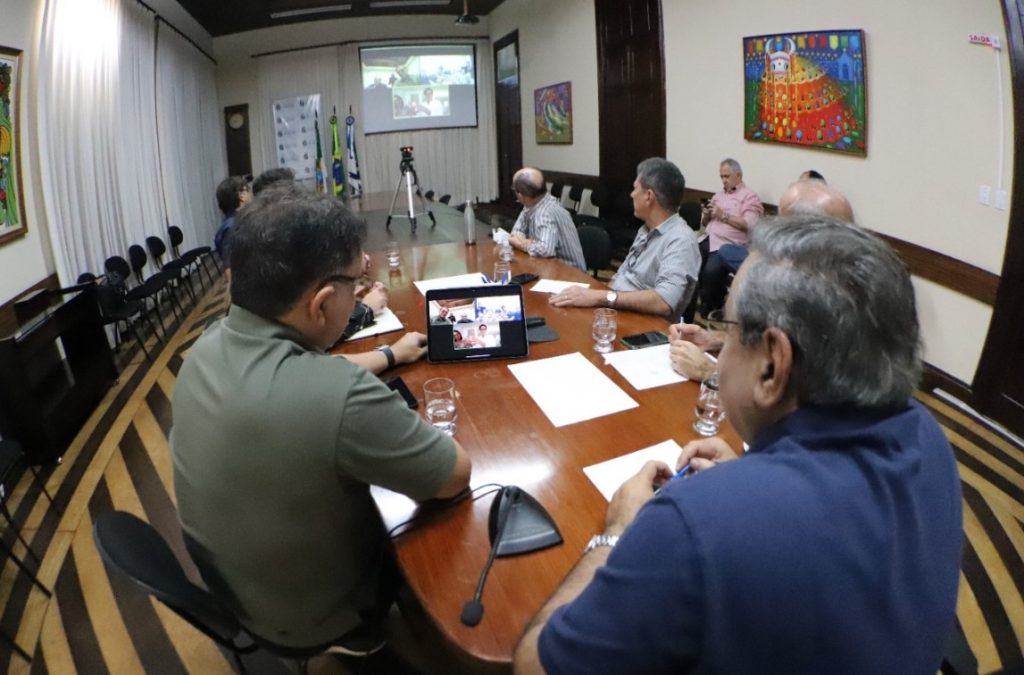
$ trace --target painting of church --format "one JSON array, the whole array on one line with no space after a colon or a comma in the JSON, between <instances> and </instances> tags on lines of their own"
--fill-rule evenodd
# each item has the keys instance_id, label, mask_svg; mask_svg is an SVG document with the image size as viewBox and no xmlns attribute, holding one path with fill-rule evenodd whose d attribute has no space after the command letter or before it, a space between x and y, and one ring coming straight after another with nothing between
<instances>
[{"instance_id":1,"label":"painting of church","mask_svg":"<svg viewBox=\"0 0 1024 675\"><path fill-rule=\"evenodd\" d=\"M860 29L839 31L821 31L748 37L743 39L745 80L744 136L747 140L798 145L865 156L867 135L864 34Z\"/></svg>"}]
</instances>

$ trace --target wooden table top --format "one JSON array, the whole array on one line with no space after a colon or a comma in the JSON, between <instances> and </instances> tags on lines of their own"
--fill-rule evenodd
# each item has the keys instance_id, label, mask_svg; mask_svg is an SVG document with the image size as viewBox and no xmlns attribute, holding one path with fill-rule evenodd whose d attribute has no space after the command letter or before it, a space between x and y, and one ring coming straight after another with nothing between
<instances>
[{"instance_id":1,"label":"wooden table top","mask_svg":"<svg viewBox=\"0 0 1024 675\"><path fill-rule=\"evenodd\" d=\"M523 629L578 560L590 537L602 531L607 503L581 468L670 439L682 445L699 436L691 429L699 384L688 382L637 391L593 349L591 308L555 308L548 304L548 295L531 291L532 282L524 288L526 316L543 316L560 337L557 341L530 345L530 361L579 351L639 404L637 408L556 429L508 369L508 360L449 364L418 363L396 368L391 374L400 375L423 406L423 382L441 376L452 378L459 393L458 439L473 459L472 487L493 483L518 485L537 499L554 518L565 541L562 545L523 555L496 559L483 594L484 616L478 627L466 627L459 621L463 605L472 595L489 551L487 522L492 496L465 502L431 517L394 540L400 564L417 599L447 640L470 660L484 666L507 666ZM403 250L401 274L389 274L383 255L372 255L375 275L391 288L389 305L409 329L426 333L426 303L412 281L492 269L494 257L493 244L489 240L474 246L446 244ZM588 282L593 287L604 287L602 283L557 260L532 258L516 251L512 273L532 272L542 278ZM375 499L389 528L414 516L415 504L404 496L374 488ZM650 330L668 331L666 319L629 312L618 312L618 337ZM342 352L364 351L394 341L401 333L392 333L343 345ZM736 448L740 439L727 423L721 433ZM617 339L616 350L625 349Z\"/></svg>"}]
</instances>

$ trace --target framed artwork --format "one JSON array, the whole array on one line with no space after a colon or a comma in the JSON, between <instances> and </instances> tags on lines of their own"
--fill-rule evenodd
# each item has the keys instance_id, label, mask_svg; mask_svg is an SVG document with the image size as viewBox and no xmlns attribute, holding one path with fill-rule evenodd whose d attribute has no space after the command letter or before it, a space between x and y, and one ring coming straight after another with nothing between
<instances>
[{"instance_id":1,"label":"framed artwork","mask_svg":"<svg viewBox=\"0 0 1024 675\"><path fill-rule=\"evenodd\" d=\"M536 89L534 93L534 103L536 138L537 144L573 144L571 82L564 82Z\"/></svg>"},{"instance_id":2,"label":"framed artwork","mask_svg":"<svg viewBox=\"0 0 1024 675\"><path fill-rule=\"evenodd\" d=\"M862 156L867 155L867 95L865 79L864 31L860 30L825 30L743 37L745 94L744 137L751 141L789 144Z\"/></svg>"},{"instance_id":3,"label":"framed artwork","mask_svg":"<svg viewBox=\"0 0 1024 675\"><path fill-rule=\"evenodd\" d=\"M18 160L18 133L19 129L18 108L21 50L0 46L0 244L24 236L27 230L24 212L24 202Z\"/></svg>"}]
</instances>

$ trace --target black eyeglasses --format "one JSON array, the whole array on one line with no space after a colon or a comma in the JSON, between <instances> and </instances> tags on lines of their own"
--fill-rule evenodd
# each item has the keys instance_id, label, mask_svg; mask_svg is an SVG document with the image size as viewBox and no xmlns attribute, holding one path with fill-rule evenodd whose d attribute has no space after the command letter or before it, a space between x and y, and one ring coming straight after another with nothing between
<instances>
[{"instance_id":1,"label":"black eyeglasses","mask_svg":"<svg viewBox=\"0 0 1024 675\"><path fill-rule=\"evenodd\" d=\"M739 326L740 322L732 320L726 319L724 309L718 309L711 312L705 317L703 317L703 322L708 330L724 331L731 325Z\"/></svg>"}]
</instances>

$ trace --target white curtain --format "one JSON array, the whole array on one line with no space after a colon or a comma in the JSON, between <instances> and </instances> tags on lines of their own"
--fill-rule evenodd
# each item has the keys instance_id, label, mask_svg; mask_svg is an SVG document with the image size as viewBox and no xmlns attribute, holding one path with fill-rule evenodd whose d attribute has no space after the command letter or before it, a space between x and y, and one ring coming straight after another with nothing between
<instances>
[{"instance_id":1,"label":"white curtain","mask_svg":"<svg viewBox=\"0 0 1024 675\"><path fill-rule=\"evenodd\" d=\"M158 21L156 61L156 116L164 200L169 224L180 226L185 236L183 250L210 244L221 217L215 198L216 185L226 176L227 169L222 150L224 145L217 96L214 64L164 23ZM166 233L166 227L161 225L160 230Z\"/></svg>"},{"instance_id":2,"label":"white curtain","mask_svg":"<svg viewBox=\"0 0 1024 675\"><path fill-rule=\"evenodd\" d=\"M112 255L125 255L129 244L142 243L147 234L162 234L166 220L161 194L156 128L154 59L155 52L154 15L132 0L46 0L38 53L37 132L40 148L41 186L58 274L63 285L71 284L81 272L102 273L103 260Z\"/></svg>"},{"instance_id":3,"label":"white curtain","mask_svg":"<svg viewBox=\"0 0 1024 675\"><path fill-rule=\"evenodd\" d=\"M364 192L393 192L400 177L400 146L414 145L417 174L423 191L434 190L438 196L451 193L453 204L471 197L489 201L497 197L498 191L493 65L489 41L482 39L471 41L476 45L477 75L478 128L451 129L363 135L361 122L362 98L358 45L350 44L258 58L259 110L255 117L257 138L256 173L276 165L276 155L271 106L275 100L308 94L321 93L321 132L325 158L330 158L329 129L325 123L335 105L342 124L350 106L356 119L356 140Z\"/></svg>"}]
</instances>

